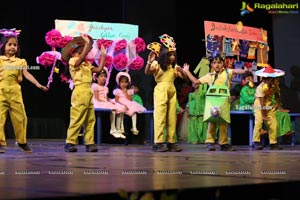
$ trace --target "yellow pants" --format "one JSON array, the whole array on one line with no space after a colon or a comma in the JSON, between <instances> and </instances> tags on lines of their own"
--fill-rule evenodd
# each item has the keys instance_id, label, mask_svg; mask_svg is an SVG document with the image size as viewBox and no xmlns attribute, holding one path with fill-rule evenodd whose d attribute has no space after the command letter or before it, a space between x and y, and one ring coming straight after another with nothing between
<instances>
[{"instance_id":1,"label":"yellow pants","mask_svg":"<svg viewBox=\"0 0 300 200\"><path fill-rule=\"evenodd\" d=\"M267 117L271 120L266 121L267 127L268 125L269 137L269 143L272 144L277 144L277 130L278 122L277 124L276 114L275 110L271 110L267 112ZM260 142L261 138L260 130L261 130L263 123L262 115L260 110L259 109L255 109L257 110L254 110L255 122L253 133L253 142Z\"/></svg>"},{"instance_id":2,"label":"yellow pants","mask_svg":"<svg viewBox=\"0 0 300 200\"><path fill-rule=\"evenodd\" d=\"M85 145L95 144L94 143L94 134L95 116L93 102L92 97L93 99L93 92L91 88L90 89L90 84L84 84L80 85L76 85L72 93L71 100L70 119L70 123L69 127L67 131L67 136L66 143L77 144L78 135L79 135L82 126L84 126L85 131L84 133L84 137Z\"/></svg>"},{"instance_id":3,"label":"yellow pants","mask_svg":"<svg viewBox=\"0 0 300 200\"><path fill-rule=\"evenodd\" d=\"M21 87L17 82L9 82L1 81L0 84L0 145L6 146L5 129L5 124L7 117L8 112L9 112L14 130L15 135L17 143L24 144L26 143L27 125L27 118L24 105L22 96Z\"/></svg>"},{"instance_id":4,"label":"yellow pants","mask_svg":"<svg viewBox=\"0 0 300 200\"><path fill-rule=\"evenodd\" d=\"M154 90L154 143L162 143L166 142L171 143L175 143L176 141L176 122L177 118L176 109L176 90L174 86L174 84L164 83L161 83L157 84ZM164 129L166 126L166 137L164 140Z\"/></svg>"},{"instance_id":5,"label":"yellow pants","mask_svg":"<svg viewBox=\"0 0 300 200\"><path fill-rule=\"evenodd\" d=\"M214 122L209 122L208 125L207 135L205 143L215 143L216 133L217 124L218 124L219 132L219 143L220 145L229 144L229 142L227 130L228 124L225 122L220 122L218 123Z\"/></svg>"}]
</instances>

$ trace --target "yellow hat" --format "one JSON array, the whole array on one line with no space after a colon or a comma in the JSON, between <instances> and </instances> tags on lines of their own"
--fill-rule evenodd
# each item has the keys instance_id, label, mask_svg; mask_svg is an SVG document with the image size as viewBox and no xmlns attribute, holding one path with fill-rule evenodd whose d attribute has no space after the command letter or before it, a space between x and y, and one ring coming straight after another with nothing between
<instances>
[{"instance_id":1,"label":"yellow hat","mask_svg":"<svg viewBox=\"0 0 300 200\"><path fill-rule=\"evenodd\" d=\"M164 35L159 36L160 40L161 43L165 45L168 49L170 51L176 51L176 44L173 38L173 37L170 36L166 34L162 34Z\"/></svg>"},{"instance_id":2,"label":"yellow hat","mask_svg":"<svg viewBox=\"0 0 300 200\"><path fill-rule=\"evenodd\" d=\"M70 41L67 44L62 50L61 56L63 61L66 62L68 62L71 56L75 49L79 47L80 46L84 46L85 42L83 38L80 36L76 37L75 37ZM88 36L90 40L88 49L91 50L91 49L93 45L93 39L89 36Z\"/></svg>"},{"instance_id":3,"label":"yellow hat","mask_svg":"<svg viewBox=\"0 0 300 200\"><path fill-rule=\"evenodd\" d=\"M157 42L153 42L147 45L147 49L150 50L155 53L157 57L159 56L161 47L161 44Z\"/></svg>"}]
</instances>

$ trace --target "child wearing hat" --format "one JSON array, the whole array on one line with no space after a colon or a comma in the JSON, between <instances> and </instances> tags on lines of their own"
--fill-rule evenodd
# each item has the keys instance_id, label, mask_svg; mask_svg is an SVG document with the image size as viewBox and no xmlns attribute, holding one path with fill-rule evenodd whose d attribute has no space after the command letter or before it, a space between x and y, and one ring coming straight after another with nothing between
<instances>
[{"instance_id":1,"label":"child wearing hat","mask_svg":"<svg viewBox=\"0 0 300 200\"><path fill-rule=\"evenodd\" d=\"M285 75L284 71L278 69L274 69L270 66L267 67L262 69L255 72L256 75L262 77L261 83L257 86L255 96L254 104L253 108L255 119L255 123L253 133L253 146L252 146L254 150L261 150L264 148L261 144L260 130L261 130L263 122L265 122L268 128L269 136L270 150L280 150L283 148L277 144L277 133L278 123L276 117L276 112L277 106L280 110L282 105L278 103L276 107L272 99L274 95L279 103L279 90L274 82L274 78Z\"/></svg>"},{"instance_id":2,"label":"child wearing hat","mask_svg":"<svg viewBox=\"0 0 300 200\"><path fill-rule=\"evenodd\" d=\"M168 152L166 151L178 152L183 151L181 147L177 145L176 132L176 123L177 119L176 106L176 101L177 97L176 93L176 89L174 84L174 80L179 77L185 80L186 76L181 67L177 63L177 57L174 39L166 34L165 34L159 37L160 41L163 45L161 45L156 42L150 44L146 47L151 51L148 56L148 60L145 69L145 74L149 75L153 75L157 84L154 89L154 140L153 151L158 152ZM166 126L166 137L164 137L164 129Z\"/></svg>"},{"instance_id":3,"label":"child wearing hat","mask_svg":"<svg viewBox=\"0 0 300 200\"><path fill-rule=\"evenodd\" d=\"M131 117L132 119L132 126L131 131L134 135L138 135L139 132L136 125L137 121L137 113L141 113L147 110L146 109L146 108L138 103L132 100L132 97L134 93L134 89L130 89L131 79L130 75L126 72L119 72L116 76L117 89L114 89L113 94L115 95L115 99L116 103L118 103L124 106L125 110L125 114ZM123 122L122 117L121 120L117 120L117 130L121 130Z\"/></svg>"},{"instance_id":4,"label":"child wearing hat","mask_svg":"<svg viewBox=\"0 0 300 200\"><path fill-rule=\"evenodd\" d=\"M31 153L32 151L28 144L26 140L27 128L27 118L22 96L21 86L19 84L22 80L22 76L23 76L32 83L38 88L44 91L48 91L48 88L40 84L32 75L27 69L28 65L26 59L19 58L20 52L20 48L18 40L18 36L21 30L11 29L0 29L1 38L0 45L1 49L0 62L0 128L0 153L5 153L6 145L5 135L4 128L7 117L8 112L9 112L13 126L16 140L18 146L23 152Z\"/></svg>"},{"instance_id":5,"label":"child wearing hat","mask_svg":"<svg viewBox=\"0 0 300 200\"><path fill-rule=\"evenodd\" d=\"M81 36L73 38L62 50L62 59L67 65L67 69L68 69L75 87L72 92L71 100L70 119L70 123L67 132L67 137L65 147L65 152L77 152L77 139L80 132L82 125L85 129L84 140L87 152L97 152L98 149L94 142L94 133L95 117L93 101L93 92L91 88L92 78L92 72L96 73L103 70L106 54L106 49L101 45L101 50L102 58L100 63L98 67L93 66L90 62L86 61L85 59L88 53L92 49L93 39L85 34L81 34Z\"/></svg>"}]
</instances>

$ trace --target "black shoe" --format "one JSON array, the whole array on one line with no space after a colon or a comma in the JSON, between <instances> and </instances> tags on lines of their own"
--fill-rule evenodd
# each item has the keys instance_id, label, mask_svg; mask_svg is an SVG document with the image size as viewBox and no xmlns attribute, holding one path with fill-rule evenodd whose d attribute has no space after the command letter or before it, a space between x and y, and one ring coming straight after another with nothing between
<instances>
[{"instance_id":1,"label":"black shoe","mask_svg":"<svg viewBox=\"0 0 300 200\"><path fill-rule=\"evenodd\" d=\"M86 152L98 152L98 148L97 145L93 144L89 144L91 145L86 145Z\"/></svg>"},{"instance_id":2,"label":"black shoe","mask_svg":"<svg viewBox=\"0 0 300 200\"><path fill-rule=\"evenodd\" d=\"M252 148L255 150L261 150L265 147L263 146L259 143L259 142L255 142L252 144Z\"/></svg>"},{"instance_id":3,"label":"black shoe","mask_svg":"<svg viewBox=\"0 0 300 200\"><path fill-rule=\"evenodd\" d=\"M228 144L224 144L223 146L222 144L220 150L223 151L235 151L237 150L232 147L232 146Z\"/></svg>"},{"instance_id":4,"label":"black shoe","mask_svg":"<svg viewBox=\"0 0 300 200\"><path fill-rule=\"evenodd\" d=\"M166 146L165 144L161 143L156 143L158 144L154 144L152 150L156 152L167 152L169 150Z\"/></svg>"},{"instance_id":5,"label":"black shoe","mask_svg":"<svg viewBox=\"0 0 300 200\"><path fill-rule=\"evenodd\" d=\"M3 145L0 145L0 152L1 154L5 153L5 148L7 148Z\"/></svg>"},{"instance_id":6,"label":"black shoe","mask_svg":"<svg viewBox=\"0 0 300 200\"><path fill-rule=\"evenodd\" d=\"M67 143L65 146L65 152L77 152L77 146L75 144Z\"/></svg>"},{"instance_id":7,"label":"black shoe","mask_svg":"<svg viewBox=\"0 0 300 200\"><path fill-rule=\"evenodd\" d=\"M280 146L281 145L275 144L270 144L270 150L281 150L284 148Z\"/></svg>"},{"instance_id":8,"label":"black shoe","mask_svg":"<svg viewBox=\"0 0 300 200\"><path fill-rule=\"evenodd\" d=\"M27 143L23 144L18 143L18 145L21 149L23 152L30 153L32 152L31 148L29 147Z\"/></svg>"},{"instance_id":9,"label":"black shoe","mask_svg":"<svg viewBox=\"0 0 300 200\"><path fill-rule=\"evenodd\" d=\"M215 145L212 143L207 143L207 150L210 151L216 151Z\"/></svg>"},{"instance_id":10,"label":"black shoe","mask_svg":"<svg viewBox=\"0 0 300 200\"><path fill-rule=\"evenodd\" d=\"M183 150L184 149L180 147L175 143L168 143L167 145L168 151L175 152L179 152Z\"/></svg>"}]
</instances>

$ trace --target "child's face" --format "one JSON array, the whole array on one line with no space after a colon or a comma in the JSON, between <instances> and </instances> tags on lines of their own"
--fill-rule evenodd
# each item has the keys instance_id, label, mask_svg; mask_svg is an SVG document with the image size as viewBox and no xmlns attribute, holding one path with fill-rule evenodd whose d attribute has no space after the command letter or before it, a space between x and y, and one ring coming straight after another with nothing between
<instances>
[{"instance_id":1,"label":"child's face","mask_svg":"<svg viewBox=\"0 0 300 200\"><path fill-rule=\"evenodd\" d=\"M124 78L121 78L119 84L121 89L123 89L127 88L129 83L126 77L122 77Z\"/></svg>"},{"instance_id":2,"label":"child's face","mask_svg":"<svg viewBox=\"0 0 300 200\"><path fill-rule=\"evenodd\" d=\"M104 85L105 85L107 77L105 73L101 73L97 78L97 80L98 84L103 86Z\"/></svg>"},{"instance_id":3,"label":"child's face","mask_svg":"<svg viewBox=\"0 0 300 200\"><path fill-rule=\"evenodd\" d=\"M16 38L10 37L12 38L9 38L5 46L5 55L9 57L15 55L17 53L18 47Z\"/></svg>"},{"instance_id":4,"label":"child's face","mask_svg":"<svg viewBox=\"0 0 300 200\"><path fill-rule=\"evenodd\" d=\"M250 81L253 82L253 76L249 76L245 77L242 81L242 85L245 85L249 83Z\"/></svg>"},{"instance_id":5,"label":"child's face","mask_svg":"<svg viewBox=\"0 0 300 200\"><path fill-rule=\"evenodd\" d=\"M176 59L176 57L175 52L169 52L169 61L170 63L174 63Z\"/></svg>"},{"instance_id":6,"label":"child's face","mask_svg":"<svg viewBox=\"0 0 300 200\"><path fill-rule=\"evenodd\" d=\"M138 93L139 92L139 88L135 86L132 88L134 89L134 93Z\"/></svg>"},{"instance_id":7,"label":"child's face","mask_svg":"<svg viewBox=\"0 0 300 200\"><path fill-rule=\"evenodd\" d=\"M211 65L215 72L220 72L224 67L224 62L222 60L218 59L214 59L211 64Z\"/></svg>"}]
</instances>

